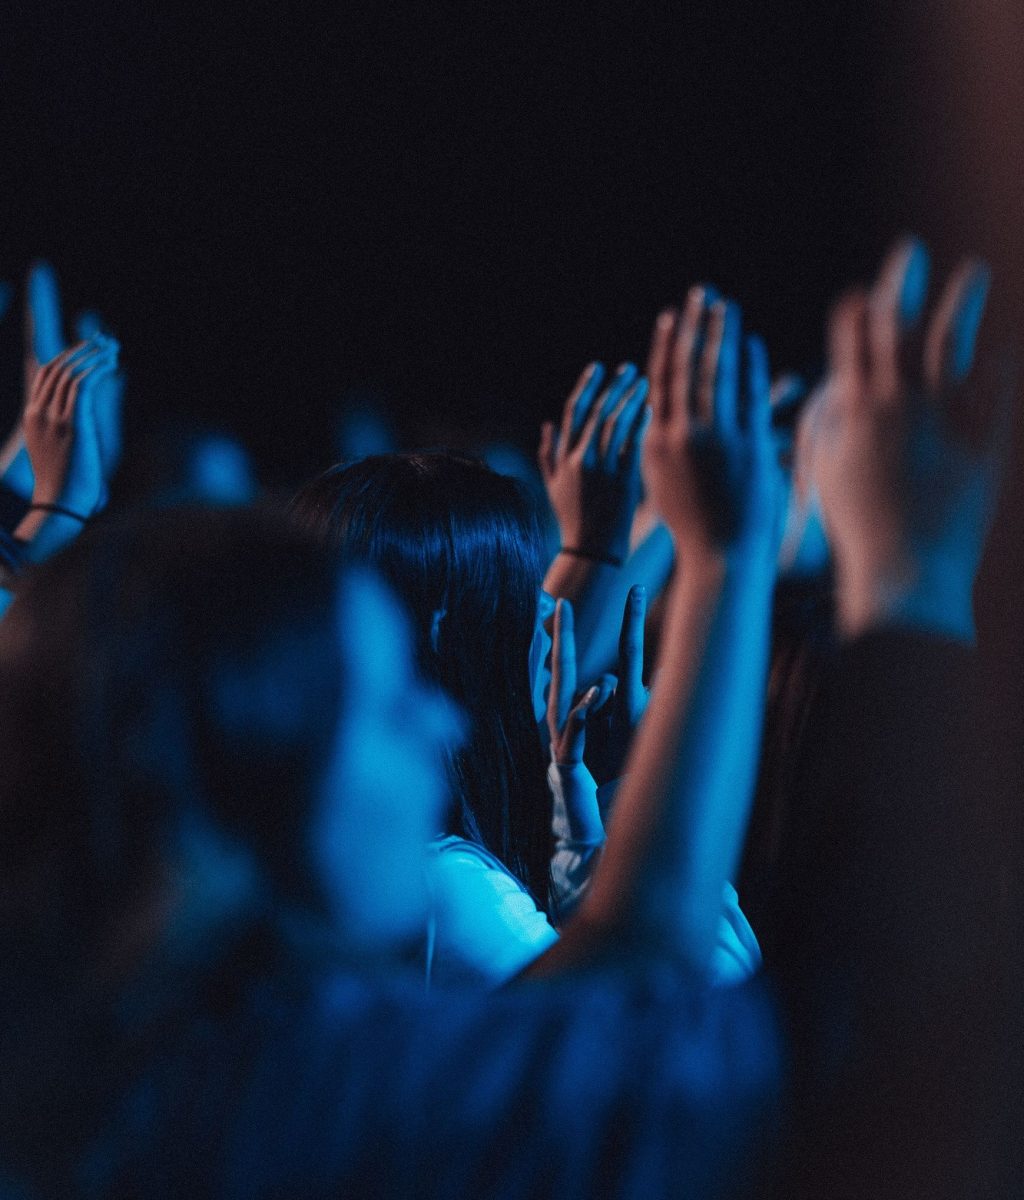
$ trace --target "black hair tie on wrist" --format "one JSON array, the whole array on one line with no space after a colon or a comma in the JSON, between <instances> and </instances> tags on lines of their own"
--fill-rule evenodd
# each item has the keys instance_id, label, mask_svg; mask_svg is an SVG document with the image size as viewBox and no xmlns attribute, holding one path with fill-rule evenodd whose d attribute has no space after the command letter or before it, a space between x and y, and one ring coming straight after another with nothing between
<instances>
[{"instance_id":1,"label":"black hair tie on wrist","mask_svg":"<svg viewBox=\"0 0 1024 1200\"><path fill-rule=\"evenodd\" d=\"M584 548L561 546L559 552L575 557L603 563L618 568L623 567L623 560L614 556L597 552Z\"/></svg>"},{"instance_id":2,"label":"black hair tie on wrist","mask_svg":"<svg viewBox=\"0 0 1024 1200\"><path fill-rule=\"evenodd\" d=\"M56 513L76 520L83 524L88 523L89 518L60 505L45 503L33 503L29 505L29 511L35 510Z\"/></svg>"}]
</instances>

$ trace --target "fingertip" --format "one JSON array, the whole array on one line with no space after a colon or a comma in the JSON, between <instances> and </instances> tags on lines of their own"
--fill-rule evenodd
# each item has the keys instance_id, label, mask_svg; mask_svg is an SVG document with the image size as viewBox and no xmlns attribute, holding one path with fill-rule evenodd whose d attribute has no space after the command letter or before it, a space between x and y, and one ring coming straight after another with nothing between
<instances>
[{"instance_id":1,"label":"fingertip","mask_svg":"<svg viewBox=\"0 0 1024 1200\"><path fill-rule=\"evenodd\" d=\"M768 354L765 342L759 335L752 333L745 336L745 342L751 369L761 377L767 378L768 372Z\"/></svg>"},{"instance_id":2,"label":"fingertip","mask_svg":"<svg viewBox=\"0 0 1024 1200\"><path fill-rule=\"evenodd\" d=\"M965 267L966 281L954 328L951 354L950 373L954 382L962 381L969 373L972 365L977 337L986 306L991 283L991 271L987 264L981 261L973 261Z\"/></svg>"},{"instance_id":3,"label":"fingertip","mask_svg":"<svg viewBox=\"0 0 1024 1200\"><path fill-rule=\"evenodd\" d=\"M911 236L906 239L906 259L898 307L900 321L907 326L915 325L923 313L927 294L930 271L930 258L925 244L917 237Z\"/></svg>"}]
</instances>

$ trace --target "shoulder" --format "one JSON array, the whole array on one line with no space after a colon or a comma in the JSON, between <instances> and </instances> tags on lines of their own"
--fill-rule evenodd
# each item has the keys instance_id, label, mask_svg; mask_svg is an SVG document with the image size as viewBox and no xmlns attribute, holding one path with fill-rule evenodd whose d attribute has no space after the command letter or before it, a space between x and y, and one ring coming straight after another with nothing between
<instances>
[{"instance_id":1,"label":"shoulder","mask_svg":"<svg viewBox=\"0 0 1024 1200\"><path fill-rule=\"evenodd\" d=\"M526 888L492 855L483 848L457 838L447 838L435 843L428 861L428 879L432 895L436 935L433 978L474 978L496 984L512 976L557 940L557 934Z\"/></svg>"}]
</instances>

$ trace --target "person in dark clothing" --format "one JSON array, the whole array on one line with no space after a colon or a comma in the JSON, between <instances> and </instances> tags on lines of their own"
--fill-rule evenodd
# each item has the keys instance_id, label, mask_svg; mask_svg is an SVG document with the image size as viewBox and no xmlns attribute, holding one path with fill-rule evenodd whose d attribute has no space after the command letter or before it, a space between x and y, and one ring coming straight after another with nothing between
<instances>
[{"instance_id":1,"label":"person in dark clothing","mask_svg":"<svg viewBox=\"0 0 1024 1200\"><path fill-rule=\"evenodd\" d=\"M1000 761L985 749L991 727L973 649L972 589L994 502L1008 396L983 392L971 364L989 280L984 265L967 260L950 278L925 323L928 261L924 246L910 239L895 247L871 292L851 292L835 307L830 326L830 374L819 401L811 465L835 562L835 594L840 644L822 676L797 758L789 801L770 962L783 998L793 1053L793 1104L777 1194L781 1197L1003 1197L1020 1193L1021 1097L1020 949L1014 942L1014 878Z\"/></svg>"}]
</instances>

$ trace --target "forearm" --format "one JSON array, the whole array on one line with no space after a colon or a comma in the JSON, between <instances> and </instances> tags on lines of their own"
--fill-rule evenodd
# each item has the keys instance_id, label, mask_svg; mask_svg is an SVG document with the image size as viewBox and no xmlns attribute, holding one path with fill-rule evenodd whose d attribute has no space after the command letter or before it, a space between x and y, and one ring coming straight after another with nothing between
<instances>
[{"instance_id":1,"label":"forearm","mask_svg":"<svg viewBox=\"0 0 1024 1200\"><path fill-rule=\"evenodd\" d=\"M30 508L18 526L13 535L24 544L24 557L27 562L38 563L55 553L80 534L83 528L83 522L63 514Z\"/></svg>"}]
</instances>

